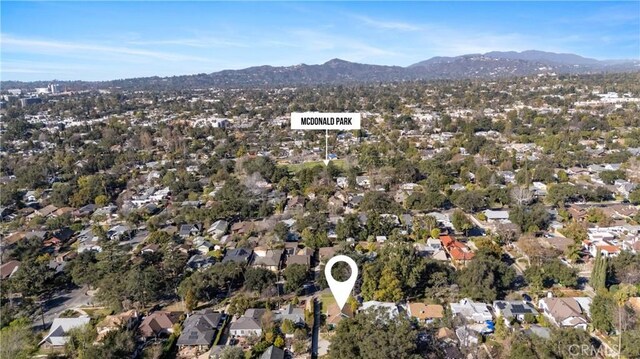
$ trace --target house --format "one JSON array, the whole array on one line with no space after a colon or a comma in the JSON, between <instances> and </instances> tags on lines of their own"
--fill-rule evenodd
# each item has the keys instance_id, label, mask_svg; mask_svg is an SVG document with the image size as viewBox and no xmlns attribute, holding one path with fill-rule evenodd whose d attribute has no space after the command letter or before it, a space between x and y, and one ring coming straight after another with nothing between
<instances>
[{"instance_id":1,"label":"house","mask_svg":"<svg viewBox=\"0 0 640 359\"><path fill-rule=\"evenodd\" d=\"M242 248L235 248L227 251L222 261L224 263L232 261L238 263L243 263L245 264L249 262L252 256L252 251Z\"/></svg>"},{"instance_id":2,"label":"house","mask_svg":"<svg viewBox=\"0 0 640 359\"><path fill-rule=\"evenodd\" d=\"M254 335L259 337L262 333L262 327L261 322L262 316L266 313L266 309L249 308L251 309L247 309L243 315L235 321L231 323L230 330L230 335L237 337L245 337Z\"/></svg>"},{"instance_id":3,"label":"house","mask_svg":"<svg viewBox=\"0 0 640 359\"><path fill-rule=\"evenodd\" d=\"M442 305L434 304L426 304L417 302L415 303L409 303L407 307L408 312L409 316L416 318L420 323L430 323L437 319L442 319L444 316L444 309Z\"/></svg>"},{"instance_id":4,"label":"house","mask_svg":"<svg viewBox=\"0 0 640 359\"><path fill-rule=\"evenodd\" d=\"M466 327L462 326L463 327L456 328L455 332L461 346L469 346L478 344L478 332L477 332Z\"/></svg>"},{"instance_id":5,"label":"house","mask_svg":"<svg viewBox=\"0 0 640 359\"><path fill-rule=\"evenodd\" d=\"M77 241L79 242L78 248L77 250L79 254L85 251L95 251L99 252L102 250L102 246L99 243L101 239L92 227L86 229L79 233Z\"/></svg>"},{"instance_id":6,"label":"house","mask_svg":"<svg viewBox=\"0 0 640 359\"><path fill-rule=\"evenodd\" d=\"M56 231L52 234L52 239L55 239L62 243L65 243L71 239L75 233L73 230L68 227L64 227Z\"/></svg>"},{"instance_id":7,"label":"house","mask_svg":"<svg viewBox=\"0 0 640 359\"><path fill-rule=\"evenodd\" d=\"M214 245L208 241L203 241L202 243L197 246L197 250L202 254L206 254L210 251L214 249Z\"/></svg>"},{"instance_id":8,"label":"house","mask_svg":"<svg viewBox=\"0 0 640 359\"><path fill-rule=\"evenodd\" d=\"M321 247L318 249L320 261L325 263L331 258L336 255L337 250L338 251L339 247L336 245L329 247Z\"/></svg>"},{"instance_id":9,"label":"house","mask_svg":"<svg viewBox=\"0 0 640 359\"><path fill-rule=\"evenodd\" d=\"M354 315L353 311L350 305L345 305L342 309L338 306L336 302L332 302L332 303L328 305L326 315L326 324L331 328L335 328L343 319L348 318L352 318Z\"/></svg>"},{"instance_id":10,"label":"house","mask_svg":"<svg viewBox=\"0 0 640 359\"><path fill-rule=\"evenodd\" d=\"M253 226L251 222L236 222L238 223L234 223L231 227L231 233L237 235L242 236L250 232L251 232Z\"/></svg>"},{"instance_id":11,"label":"house","mask_svg":"<svg viewBox=\"0 0 640 359\"><path fill-rule=\"evenodd\" d=\"M16 260L12 260L10 261L5 263L1 265L0 266L0 279L4 280L5 279L9 278L19 269L20 263L20 262Z\"/></svg>"},{"instance_id":12,"label":"house","mask_svg":"<svg viewBox=\"0 0 640 359\"><path fill-rule=\"evenodd\" d=\"M361 187L365 188L369 188L371 185L371 181L369 176L357 176L356 179L356 184Z\"/></svg>"},{"instance_id":13,"label":"house","mask_svg":"<svg viewBox=\"0 0 640 359\"><path fill-rule=\"evenodd\" d=\"M465 244L459 241L448 235L440 235L440 241L446 250L453 260L460 262L466 263L466 261L471 260L475 255Z\"/></svg>"},{"instance_id":14,"label":"house","mask_svg":"<svg viewBox=\"0 0 640 359\"><path fill-rule=\"evenodd\" d=\"M98 205L92 204L88 204L84 206L79 208L75 211L74 210L73 215L76 217L82 217L91 215L96 209Z\"/></svg>"},{"instance_id":15,"label":"house","mask_svg":"<svg viewBox=\"0 0 640 359\"><path fill-rule=\"evenodd\" d=\"M305 200L303 196L293 196L292 198L288 200L285 209L287 211L292 211L301 210L304 208L304 204Z\"/></svg>"},{"instance_id":16,"label":"house","mask_svg":"<svg viewBox=\"0 0 640 359\"><path fill-rule=\"evenodd\" d=\"M607 228L588 228L588 239L583 241L583 246L586 251L589 252L592 257L596 257L598 251L600 251L603 256L608 257L617 256L621 251L620 247L614 244L617 236L616 234L617 230L614 226Z\"/></svg>"},{"instance_id":17,"label":"house","mask_svg":"<svg viewBox=\"0 0 640 359\"><path fill-rule=\"evenodd\" d=\"M63 348L69 339L68 333L72 329L82 327L89 324L90 320L91 319L87 316L76 318L55 318L48 333L39 344L45 348L50 349Z\"/></svg>"},{"instance_id":18,"label":"house","mask_svg":"<svg viewBox=\"0 0 640 359\"><path fill-rule=\"evenodd\" d=\"M218 331L222 329L226 316L221 313L216 313L209 309L208 309L194 313L185 320L181 334L176 343L179 347L190 346L195 346L202 350L208 349L212 343Z\"/></svg>"},{"instance_id":19,"label":"house","mask_svg":"<svg viewBox=\"0 0 640 359\"><path fill-rule=\"evenodd\" d=\"M189 258L187 262L187 267L192 270L196 270L202 268L206 268L214 264L215 263L215 259L213 257L201 254L196 254Z\"/></svg>"},{"instance_id":20,"label":"house","mask_svg":"<svg viewBox=\"0 0 640 359\"><path fill-rule=\"evenodd\" d=\"M39 209L38 209L33 213L38 216L47 217L59 209L56 206L52 205L48 205L43 208Z\"/></svg>"},{"instance_id":21,"label":"house","mask_svg":"<svg viewBox=\"0 0 640 359\"><path fill-rule=\"evenodd\" d=\"M217 239L221 238L226 232L229 226L228 222L224 220L219 220L215 222L207 229L207 233Z\"/></svg>"},{"instance_id":22,"label":"house","mask_svg":"<svg viewBox=\"0 0 640 359\"><path fill-rule=\"evenodd\" d=\"M173 325L179 322L180 313L176 312L156 311L145 317L139 327L139 331L145 339L167 336L173 332Z\"/></svg>"},{"instance_id":23,"label":"house","mask_svg":"<svg viewBox=\"0 0 640 359\"><path fill-rule=\"evenodd\" d=\"M0 219L4 221L5 220L11 220L15 218L16 216L13 214L13 210L10 208L4 206L0 206Z\"/></svg>"},{"instance_id":24,"label":"house","mask_svg":"<svg viewBox=\"0 0 640 359\"><path fill-rule=\"evenodd\" d=\"M377 310L379 309L384 312L388 313L390 318L396 318L400 312L397 304L389 302L371 301L363 302L360 311L364 311L370 309Z\"/></svg>"},{"instance_id":25,"label":"house","mask_svg":"<svg viewBox=\"0 0 640 359\"><path fill-rule=\"evenodd\" d=\"M483 212L487 219L487 222L492 223L510 223L509 218L509 212L504 210L492 210L488 209L484 211Z\"/></svg>"},{"instance_id":26,"label":"house","mask_svg":"<svg viewBox=\"0 0 640 359\"><path fill-rule=\"evenodd\" d=\"M71 207L61 207L63 208L58 208L57 210L50 214L50 216L54 218L62 216L73 213L75 209Z\"/></svg>"},{"instance_id":27,"label":"house","mask_svg":"<svg viewBox=\"0 0 640 359\"><path fill-rule=\"evenodd\" d=\"M197 224L182 224L179 229L178 234L181 237L185 238L191 236L196 236L200 234L200 226Z\"/></svg>"},{"instance_id":28,"label":"house","mask_svg":"<svg viewBox=\"0 0 640 359\"><path fill-rule=\"evenodd\" d=\"M440 239L432 238L428 238L426 242L426 245L434 251L440 250L443 249L442 242L441 243Z\"/></svg>"},{"instance_id":29,"label":"house","mask_svg":"<svg viewBox=\"0 0 640 359\"><path fill-rule=\"evenodd\" d=\"M311 263L311 259L313 254L313 252L309 247L301 249L295 254L287 257L286 261L287 265L297 264L301 264L307 266L305 267L310 267Z\"/></svg>"},{"instance_id":30,"label":"house","mask_svg":"<svg viewBox=\"0 0 640 359\"><path fill-rule=\"evenodd\" d=\"M579 222L583 222L586 221L588 215L588 211L584 208L580 206L576 205L571 205L567 210L573 219Z\"/></svg>"},{"instance_id":31,"label":"house","mask_svg":"<svg viewBox=\"0 0 640 359\"><path fill-rule=\"evenodd\" d=\"M523 301L506 301L498 300L493 302L494 312L498 315L502 316L505 321L505 324L509 325L509 323L514 319L523 322L526 314L538 315L537 311L529 302Z\"/></svg>"},{"instance_id":32,"label":"house","mask_svg":"<svg viewBox=\"0 0 640 359\"><path fill-rule=\"evenodd\" d=\"M539 300L538 305L539 308L542 312L551 322L560 327L575 328L586 330L588 325L587 312L575 298L565 297L563 298L549 297Z\"/></svg>"},{"instance_id":33,"label":"house","mask_svg":"<svg viewBox=\"0 0 640 359\"><path fill-rule=\"evenodd\" d=\"M160 248L160 245L153 243L154 244L150 244L141 249L140 252L142 254L149 254L157 252Z\"/></svg>"},{"instance_id":34,"label":"house","mask_svg":"<svg viewBox=\"0 0 640 359\"><path fill-rule=\"evenodd\" d=\"M255 251L256 256L255 257L253 264L254 267L261 267L269 270L274 272L278 272L282 265L283 259L283 255L284 251L279 249L274 250L270 249L263 252Z\"/></svg>"},{"instance_id":35,"label":"house","mask_svg":"<svg viewBox=\"0 0 640 359\"><path fill-rule=\"evenodd\" d=\"M287 319L291 321L296 324L305 324L305 314L303 308L296 307L288 303L287 305L280 309L274 312L274 320L281 321Z\"/></svg>"},{"instance_id":36,"label":"house","mask_svg":"<svg viewBox=\"0 0 640 359\"><path fill-rule=\"evenodd\" d=\"M127 225L116 225L108 230L107 232L107 236L112 240L122 240L126 239L126 238L131 231L131 228Z\"/></svg>"},{"instance_id":37,"label":"house","mask_svg":"<svg viewBox=\"0 0 640 359\"><path fill-rule=\"evenodd\" d=\"M290 256L295 255L298 251L298 243L296 242L285 242L284 245L285 256Z\"/></svg>"},{"instance_id":38,"label":"house","mask_svg":"<svg viewBox=\"0 0 640 359\"><path fill-rule=\"evenodd\" d=\"M546 196L547 192L547 185L541 182L532 182L530 189L533 193L534 195L541 196Z\"/></svg>"},{"instance_id":39,"label":"house","mask_svg":"<svg viewBox=\"0 0 640 359\"><path fill-rule=\"evenodd\" d=\"M346 177L338 177L337 176L336 181L337 186L343 189L348 187L348 178Z\"/></svg>"},{"instance_id":40,"label":"house","mask_svg":"<svg viewBox=\"0 0 640 359\"><path fill-rule=\"evenodd\" d=\"M32 190L28 191L27 191L23 197L23 202L28 205L33 204L38 202L37 195L36 197L36 192Z\"/></svg>"},{"instance_id":41,"label":"house","mask_svg":"<svg viewBox=\"0 0 640 359\"><path fill-rule=\"evenodd\" d=\"M470 299L464 298L458 303L450 303L450 307L453 315L458 315L462 317L466 320L470 322L480 323L484 323L493 319L493 317L488 307L488 304L475 302Z\"/></svg>"},{"instance_id":42,"label":"house","mask_svg":"<svg viewBox=\"0 0 640 359\"><path fill-rule=\"evenodd\" d=\"M271 345L259 358L262 359L283 359L285 358L285 354L284 350Z\"/></svg>"},{"instance_id":43,"label":"house","mask_svg":"<svg viewBox=\"0 0 640 359\"><path fill-rule=\"evenodd\" d=\"M117 330L121 328L131 329L137 324L138 318L138 313L134 310L130 310L116 315L108 315L101 321L96 325L96 329L98 334L96 341L101 341L109 332Z\"/></svg>"}]
</instances>

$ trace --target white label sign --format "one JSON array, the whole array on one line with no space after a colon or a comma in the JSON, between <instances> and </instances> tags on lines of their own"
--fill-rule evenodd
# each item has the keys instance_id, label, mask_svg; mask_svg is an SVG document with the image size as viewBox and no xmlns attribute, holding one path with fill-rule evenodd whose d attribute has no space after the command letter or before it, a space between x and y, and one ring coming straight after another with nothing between
<instances>
[{"instance_id":1,"label":"white label sign","mask_svg":"<svg viewBox=\"0 0 640 359\"><path fill-rule=\"evenodd\" d=\"M361 115L360 113L329 113L313 112L297 113L291 113L291 129L298 130L356 130L360 129Z\"/></svg>"}]
</instances>

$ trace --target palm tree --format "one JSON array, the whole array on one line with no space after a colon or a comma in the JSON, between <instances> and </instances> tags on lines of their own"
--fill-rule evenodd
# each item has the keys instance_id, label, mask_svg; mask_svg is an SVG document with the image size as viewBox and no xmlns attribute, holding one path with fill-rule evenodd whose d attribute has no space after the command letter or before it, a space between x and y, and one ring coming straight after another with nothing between
<instances>
[{"instance_id":1,"label":"palm tree","mask_svg":"<svg viewBox=\"0 0 640 359\"><path fill-rule=\"evenodd\" d=\"M625 305L629 298L635 296L637 292L637 288L630 284L622 284L619 288L614 294L614 297L618 306L619 325L618 342L618 358L620 358L622 349L621 343L622 337L622 329L623 331L622 322L622 312Z\"/></svg>"}]
</instances>

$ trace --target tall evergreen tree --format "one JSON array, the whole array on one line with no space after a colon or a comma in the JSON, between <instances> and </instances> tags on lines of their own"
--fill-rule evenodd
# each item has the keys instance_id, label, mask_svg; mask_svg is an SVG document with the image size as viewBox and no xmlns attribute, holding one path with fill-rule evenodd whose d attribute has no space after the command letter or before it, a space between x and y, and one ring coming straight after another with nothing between
<instances>
[{"instance_id":1,"label":"tall evergreen tree","mask_svg":"<svg viewBox=\"0 0 640 359\"><path fill-rule=\"evenodd\" d=\"M591 286L593 287L595 291L606 288L607 270L607 258L602 255L600 250L598 249L596 256L595 263L592 272L591 276L590 281Z\"/></svg>"}]
</instances>

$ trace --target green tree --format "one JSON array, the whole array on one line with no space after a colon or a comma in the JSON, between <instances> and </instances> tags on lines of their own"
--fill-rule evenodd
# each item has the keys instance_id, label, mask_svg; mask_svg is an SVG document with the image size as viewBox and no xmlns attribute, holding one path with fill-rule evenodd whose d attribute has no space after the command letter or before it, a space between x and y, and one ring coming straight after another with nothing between
<instances>
[{"instance_id":1,"label":"green tree","mask_svg":"<svg viewBox=\"0 0 640 359\"><path fill-rule=\"evenodd\" d=\"M337 359L348 358L384 359L392 358L417 359L421 357L418 352L417 341L418 334L407 317L399 316L393 320L379 320L381 316L386 315L380 310L375 311L365 311L352 318L343 320L338 326L332 339L329 348L328 357Z\"/></svg>"},{"instance_id":2,"label":"green tree","mask_svg":"<svg viewBox=\"0 0 640 359\"><path fill-rule=\"evenodd\" d=\"M360 230L360 224L357 215L353 214L346 214L344 218L337 223L336 228L336 234L339 240L345 240L348 238L358 238Z\"/></svg>"},{"instance_id":3,"label":"green tree","mask_svg":"<svg viewBox=\"0 0 640 359\"><path fill-rule=\"evenodd\" d=\"M618 347L619 353L622 349L623 318L622 315L624 307L629 299L637 295L638 290L636 286L629 284L621 284L618 289L613 295L616 304L618 308Z\"/></svg>"},{"instance_id":4,"label":"green tree","mask_svg":"<svg viewBox=\"0 0 640 359\"><path fill-rule=\"evenodd\" d=\"M502 316L497 316L495 322L495 328L494 333L496 337L497 338L501 340L506 338L508 333L508 329L506 325Z\"/></svg>"},{"instance_id":5,"label":"green tree","mask_svg":"<svg viewBox=\"0 0 640 359\"><path fill-rule=\"evenodd\" d=\"M226 346L222 351L220 355L220 359L245 359L245 355L242 349L238 346Z\"/></svg>"},{"instance_id":6,"label":"green tree","mask_svg":"<svg viewBox=\"0 0 640 359\"><path fill-rule=\"evenodd\" d=\"M36 337L31 329L31 322L26 318L21 318L12 321L9 325L0 330L0 358L9 358L22 359L31 358L37 350L37 342Z\"/></svg>"},{"instance_id":7,"label":"green tree","mask_svg":"<svg viewBox=\"0 0 640 359\"><path fill-rule=\"evenodd\" d=\"M549 223L551 218L545 207L539 204L531 206L516 206L509 212L509 218L511 221L519 226L522 232L534 232L540 230L546 229Z\"/></svg>"},{"instance_id":8,"label":"green tree","mask_svg":"<svg viewBox=\"0 0 640 359\"><path fill-rule=\"evenodd\" d=\"M634 205L636 205L640 204L640 187L639 187L630 192L628 200Z\"/></svg>"},{"instance_id":9,"label":"green tree","mask_svg":"<svg viewBox=\"0 0 640 359\"><path fill-rule=\"evenodd\" d=\"M289 319L284 319L281 324L281 331L286 334L293 334L295 330L295 324Z\"/></svg>"},{"instance_id":10,"label":"green tree","mask_svg":"<svg viewBox=\"0 0 640 359\"><path fill-rule=\"evenodd\" d=\"M8 281L13 291L21 293L24 296L36 296L41 294L54 284L52 280L55 274L55 273L48 265L48 256L45 256L22 262L17 270Z\"/></svg>"},{"instance_id":11,"label":"green tree","mask_svg":"<svg viewBox=\"0 0 640 359\"><path fill-rule=\"evenodd\" d=\"M590 285L597 291L602 289L606 289L607 273L608 268L607 263L607 258L600 253L602 252L598 249L597 251L593 269L592 270L590 281Z\"/></svg>"},{"instance_id":12,"label":"green tree","mask_svg":"<svg viewBox=\"0 0 640 359\"><path fill-rule=\"evenodd\" d=\"M264 290L274 285L277 279L275 274L271 271L266 269L260 268L248 268L245 273L245 281L244 283L247 289L258 291L260 293Z\"/></svg>"},{"instance_id":13,"label":"green tree","mask_svg":"<svg viewBox=\"0 0 640 359\"><path fill-rule=\"evenodd\" d=\"M287 266L283 272L283 274L286 280L285 287L286 292L299 292L303 289L303 285L308 279L309 275L308 270L306 266L301 264L292 264Z\"/></svg>"},{"instance_id":14,"label":"green tree","mask_svg":"<svg viewBox=\"0 0 640 359\"><path fill-rule=\"evenodd\" d=\"M608 292L604 291L599 291L597 295L594 298L591 307L591 314L592 324L595 329L607 334L612 333L614 329L615 313L615 303Z\"/></svg>"},{"instance_id":15,"label":"green tree","mask_svg":"<svg viewBox=\"0 0 640 359\"><path fill-rule=\"evenodd\" d=\"M457 231L466 233L474 227L472 223L467 216L462 210L456 209L452 215L452 223Z\"/></svg>"},{"instance_id":16,"label":"green tree","mask_svg":"<svg viewBox=\"0 0 640 359\"><path fill-rule=\"evenodd\" d=\"M640 357L640 329L631 330L623 332L621 340L622 355L626 356L628 358L636 358Z\"/></svg>"},{"instance_id":17,"label":"green tree","mask_svg":"<svg viewBox=\"0 0 640 359\"><path fill-rule=\"evenodd\" d=\"M405 206L409 209L415 210L428 211L440 208L445 204L446 198L443 194L438 191L429 191L427 192L414 192L408 196L405 202Z\"/></svg>"},{"instance_id":18,"label":"green tree","mask_svg":"<svg viewBox=\"0 0 640 359\"><path fill-rule=\"evenodd\" d=\"M403 298L404 294L402 290L401 283L396 274L389 268L385 267L382 272L378 285L378 289L374 292L374 299L382 301L397 302Z\"/></svg>"},{"instance_id":19,"label":"green tree","mask_svg":"<svg viewBox=\"0 0 640 359\"><path fill-rule=\"evenodd\" d=\"M122 328L117 330L108 332L102 340L102 344L99 348L99 357L110 358L125 358L132 357L136 348L135 333L124 328Z\"/></svg>"},{"instance_id":20,"label":"green tree","mask_svg":"<svg viewBox=\"0 0 640 359\"><path fill-rule=\"evenodd\" d=\"M482 192L473 190L469 190L465 191L457 191L452 194L452 202L458 207L462 209L467 212L476 212L481 209L485 208L487 204L484 194Z\"/></svg>"},{"instance_id":21,"label":"green tree","mask_svg":"<svg viewBox=\"0 0 640 359\"><path fill-rule=\"evenodd\" d=\"M486 301L491 301L495 300L510 287L515 277L515 271L498 258L486 252L478 252L478 254L468 263L466 267L457 272L456 281L460 288L461 295L477 300Z\"/></svg>"},{"instance_id":22,"label":"green tree","mask_svg":"<svg viewBox=\"0 0 640 359\"><path fill-rule=\"evenodd\" d=\"M109 200L107 196L103 194L102 194L95 197L94 201L96 205L101 207L106 206L109 202Z\"/></svg>"}]
</instances>

